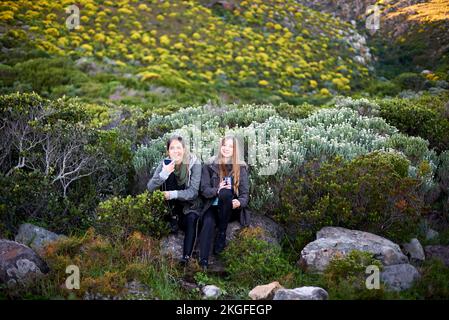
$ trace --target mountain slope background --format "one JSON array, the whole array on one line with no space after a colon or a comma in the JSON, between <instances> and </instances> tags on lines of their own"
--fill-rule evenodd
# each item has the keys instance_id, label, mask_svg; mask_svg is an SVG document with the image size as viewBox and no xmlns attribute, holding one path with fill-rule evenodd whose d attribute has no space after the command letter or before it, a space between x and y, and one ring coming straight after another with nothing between
<instances>
[{"instance_id":1,"label":"mountain slope background","mask_svg":"<svg viewBox=\"0 0 449 320\"><path fill-rule=\"evenodd\" d=\"M70 30L64 25L69 15L64 11L71 1L4 1L0 7L0 23L2 52L0 59L3 85L12 91L30 89L56 95L66 94L90 97L135 97L150 101L160 94L207 98L220 97L224 100L246 100L293 101L302 97L326 98L335 93L349 93L370 77L371 56L364 40L350 23L308 8L294 1L236 1L229 3L202 1L111 1L86 0L78 2L80 10L80 29ZM79 82L81 75L67 76L58 84L40 91L33 74L45 72L48 67L88 71L87 77ZM119 84L100 85L108 79ZM51 61L32 61L39 58L55 59ZM14 82L20 82L23 88L14 86ZM29 76L24 69L34 70ZM126 92L123 87L134 90Z\"/></svg>"},{"instance_id":2,"label":"mountain slope background","mask_svg":"<svg viewBox=\"0 0 449 320\"><path fill-rule=\"evenodd\" d=\"M319 1L314 0L310 1L297 1L316 10L328 13L345 21L352 21L358 26L359 30L365 30L368 35L369 43L379 50L374 50L379 59L378 68L388 76L394 75L399 69L411 71L419 71L427 68L433 70L447 71L449 67L449 18L449 1L445 0L377 0L335 1L329 0ZM379 29L374 34L367 31L365 25L366 19L374 13L373 9L368 6L377 5L380 14Z\"/></svg>"}]
</instances>

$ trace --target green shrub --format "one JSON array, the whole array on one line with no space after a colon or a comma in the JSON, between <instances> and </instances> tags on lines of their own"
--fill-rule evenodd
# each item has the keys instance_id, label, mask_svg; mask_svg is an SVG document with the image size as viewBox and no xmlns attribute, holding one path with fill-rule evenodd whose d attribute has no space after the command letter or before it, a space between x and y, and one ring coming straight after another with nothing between
<instances>
[{"instance_id":1,"label":"green shrub","mask_svg":"<svg viewBox=\"0 0 449 320\"><path fill-rule=\"evenodd\" d=\"M288 286L288 282L296 271L294 267L284 258L280 247L263 240L263 230L259 228L248 228L241 231L237 238L228 245L223 253L223 257L229 277L232 282L237 283L241 286L252 288L257 285L265 284L274 281L278 281L284 285Z\"/></svg>"},{"instance_id":2,"label":"green shrub","mask_svg":"<svg viewBox=\"0 0 449 320\"><path fill-rule=\"evenodd\" d=\"M445 266L442 261L436 259L432 259L424 262L424 263L420 270L421 272L421 278L409 289L401 294L401 298L412 299L421 299L446 300L449 295L449 267Z\"/></svg>"},{"instance_id":3,"label":"green shrub","mask_svg":"<svg viewBox=\"0 0 449 320\"><path fill-rule=\"evenodd\" d=\"M64 58L39 58L16 64L14 68L17 74L16 80L19 85L16 89L20 91L30 92L33 91L47 97L51 96L53 88L58 86L72 84L81 85L89 80L88 76L76 68L71 60Z\"/></svg>"},{"instance_id":4,"label":"green shrub","mask_svg":"<svg viewBox=\"0 0 449 320\"><path fill-rule=\"evenodd\" d=\"M0 127L1 140L0 147L0 173L1 187L0 204L4 209L0 223L8 237L12 237L20 223L32 222L56 232L68 234L74 232L85 231L91 222L94 211L99 201L108 196L127 194L134 172L131 163L131 143L119 130L102 131L94 127L92 121L95 116L91 111L87 111L88 106L75 99L61 99L50 101L42 98L36 94L25 94L15 93L0 96L0 114L4 125Z\"/></svg>"},{"instance_id":5,"label":"green shrub","mask_svg":"<svg viewBox=\"0 0 449 320\"><path fill-rule=\"evenodd\" d=\"M404 99L396 98L392 99L380 100L379 104L381 108L380 115L383 118L391 125L396 127L403 133L413 136L419 136L430 141L430 147L435 149L440 152L449 148L449 119L444 114L444 105L448 99L444 96L431 98L426 96L415 100L413 99Z\"/></svg>"},{"instance_id":6,"label":"green shrub","mask_svg":"<svg viewBox=\"0 0 449 320\"><path fill-rule=\"evenodd\" d=\"M404 90L408 89L412 90L417 91L421 90L424 86L425 78L418 74L410 72L406 72L408 73L403 73L397 76L394 80L400 88Z\"/></svg>"},{"instance_id":7,"label":"green shrub","mask_svg":"<svg viewBox=\"0 0 449 320\"><path fill-rule=\"evenodd\" d=\"M374 152L370 154L358 157L349 162L337 157L331 161L322 163L314 162L309 162L294 174L283 182L274 192L279 194L279 207L274 209L275 217L278 221L285 225L289 234L293 237L304 230L315 232L325 226L338 226L366 231L385 236L392 239L406 239L416 231L423 206L423 197L419 190L419 180L408 177L408 161L401 156L393 153Z\"/></svg>"},{"instance_id":8,"label":"green shrub","mask_svg":"<svg viewBox=\"0 0 449 320\"><path fill-rule=\"evenodd\" d=\"M308 103L304 103L299 105L293 105L286 103L281 103L275 107L278 114L284 118L294 120L306 118L313 113L318 110L324 107L322 106L316 106Z\"/></svg>"},{"instance_id":9,"label":"green shrub","mask_svg":"<svg viewBox=\"0 0 449 320\"><path fill-rule=\"evenodd\" d=\"M133 231L138 231L150 236L159 238L168 233L167 223L165 219L167 212L164 196L162 192L156 191L151 194L147 191L134 197L129 195L125 198L114 197L99 204L97 211L96 226L97 224L97 231L115 241L120 241L127 238Z\"/></svg>"},{"instance_id":10,"label":"green shrub","mask_svg":"<svg viewBox=\"0 0 449 320\"><path fill-rule=\"evenodd\" d=\"M325 286L329 294L330 299L343 299L347 300L352 299L380 299L384 294L384 288L374 289L369 290L366 286L366 279L368 275L366 273L366 268L371 265L376 266L381 270L382 266L381 262L373 257L370 253L355 250L350 252L347 256L334 258L326 269L323 275Z\"/></svg>"},{"instance_id":11,"label":"green shrub","mask_svg":"<svg viewBox=\"0 0 449 320\"><path fill-rule=\"evenodd\" d=\"M366 90L368 92L373 96L385 97L386 96L395 96L400 92L401 88L399 87L397 83L390 81L370 81Z\"/></svg>"}]
</instances>

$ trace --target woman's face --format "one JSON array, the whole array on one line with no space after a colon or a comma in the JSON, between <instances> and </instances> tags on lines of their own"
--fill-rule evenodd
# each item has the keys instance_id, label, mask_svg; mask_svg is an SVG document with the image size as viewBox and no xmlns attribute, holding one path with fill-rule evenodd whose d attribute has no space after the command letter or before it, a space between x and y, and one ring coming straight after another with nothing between
<instances>
[{"instance_id":1,"label":"woman's face","mask_svg":"<svg viewBox=\"0 0 449 320\"><path fill-rule=\"evenodd\" d=\"M184 155L184 148L181 142L177 140L173 140L170 145L168 151L170 159L174 160L176 164L180 164L182 162Z\"/></svg>"},{"instance_id":2,"label":"woman's face","mask_svg":"<svg viewBox=\"0 0 449 320\"><path fill-rule=\"evenodd\" d=\"M221 153L222 157L227 158L229 158L233 156L233 141L232 139L228 139L226 140L225 140L223 145L221 147Z\"/></svg>"}]
</instances>

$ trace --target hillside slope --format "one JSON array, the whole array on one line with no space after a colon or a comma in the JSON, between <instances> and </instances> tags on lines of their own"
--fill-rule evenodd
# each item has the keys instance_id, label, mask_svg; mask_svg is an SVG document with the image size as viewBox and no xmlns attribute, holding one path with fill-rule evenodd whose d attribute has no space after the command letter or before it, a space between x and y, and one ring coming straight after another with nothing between
<instances>
[{"instance_id":1,"label":"hillside slope","mask_svg":"<svg viewBox=\"0 0 449 320\"><path fill-rule=\"evenodd\" d=\"M237 97L268 95L276 95L283 98L315 95L325 97L338 92L348 92L362 79L369 76L371 57L363 39L350 24L308 8L292 0L236 1L225 3L218 1L134 1L84 0L78 1L80 10L80 28L71 31L64 25L69 14L64 11L71 2L65 0L49 1L19 1L3 1L0 10L0 26L2 53L0 62L11 67L14 63L9 60L15 54L14 49L25 43L52 56L65 56L75 60L83 57L124 69L128 77L138 80L144 85L158 85L189 92L214 92L233 95Z\"/></svg>"},{"instance_id":2,"label":"hillside slope","mask_svg":"<svg viewBox=\"0 0 449 320\"><path fill-rule=\"evenodd\" d=\"M299 0L298 2L317 10L328 13L347 21L355 21L360 28L365 30L365 20L373 12L367 8L371 5L378 5L380 13L380 28L374 35L373 40L377 42L386 40L397 47L390 51L391 57L395 56L402 63L409 59L412 64L419 65L423 68L432 68L449 69L449 0L361 0L351 1L315 0L309 1ZM400 51L405 52L402 56Z\"/></svg>"}]
</instances>

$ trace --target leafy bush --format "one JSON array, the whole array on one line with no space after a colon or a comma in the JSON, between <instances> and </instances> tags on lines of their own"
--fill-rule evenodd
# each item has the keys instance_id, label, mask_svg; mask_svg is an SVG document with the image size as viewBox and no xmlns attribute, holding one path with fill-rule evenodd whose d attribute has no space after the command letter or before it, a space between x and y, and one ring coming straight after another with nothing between
<instances>
[{"instance_id":1,"label":"leafy bush","mask_svg":"<svg viewBox=\"0 0 449 320\"><path fill-rule=\"evenodd\" d=\"M448 99L443 96L440 97L423 97L416 100L412 99L402 99L398 98L382 100L379 101L380 109L380 116L385 119L389 124L394 126L402 132L412 136L419 136L430 141L430 147L435 149L440 152L449 148L449 120L444 114L444 105Z\"/></svg>"},{"instance_id":2,"label":"leafy bush","mask_svg":"<svg viewBox=\"0 0 449 320\"><path fill-rule=\"evenodd\" d=\"M263 230L259 228L247 228L242 230L235 240L228 245L223 253L223 257L230 280L242 286L246 286L252 288L257 285L265 284L274 281L278 281L283 284L287 285L296 269L282 256L281 248L262 239L263 235Z\"/></svg>"},{"instance_id":3,"label":"leafy bush","mask_svg":"<svg viewBox=\"0 0 449 320\"><path fill-rule=\"evenodd\" d=\"M93 112L85 110L89 107L74 99L61 99L50 101L42 98L36 94L21 94L0 95L0 114L3 121L0 131L2 138L0 142L0 167L1 193L0 200L5 212L0 223L8 237L12 236L21 222L32 222L57 232L67 233L84 231L88 226L99 201L110 195L127 194L134 171L131 165L131 143L121 132L114 130L106 132L96 128L92 124Z\"/></svg>"},{"instance_id":4,"label":"leafy bush","mask_svg":"<svg viewBox=\"0 0 449 320\"><path fill-rule=\"evenodd\" d=\"M130 196L123 198L114 197L99 204L97 212L97 228L98 232L115 241L122 241L128 237L133 231L138 231L150 236L158 238L168 233L167 223L165 219L168 211L165 202L164 196L162 192L156 191L150 194L147 191L134 197Z\"/></svg>"},{"instance_id":5,"label":"leafy bush","mask_svg":"<svg viewBox=\"0 0 449 320\"><path fill-rule=\"evenodd\" d=\"M409 299L431 299L446 300L449 295L449 289L448 285L449 281L449 267L445 266L442 261L435 259L426 260L421 268L421 278L417 280L413 287L401 294L402 297Z\"/></svg>"},{"instance_id":6,"label":"leafy bush","mask_svg":"<svg viewBox=\"0 0 449 320\"><path fill-rule=\"evenodd\" d=\"M418 74L410 72L406 72L408 73L403 73L397 76L394 80L394 82L396 82L400 88L404 90L408 89L412 90L417 91L421 90L424 86L425 78Z\"/></svg>"},{"instance_id":7,"label":"leafy bush","mask_svg":"<svg viewBox=\"0 0 449 320\"><path fill-rule=\"evenodd\" d=\"M353 299L378 299L383 297L385 291L381 283L380 289L374 289L370 290L366 288L366 277L367 279L366 268L369 266L376 266L382 271L382 263L378 260L374 258L372 254L365 252L354 250L344 257L337 257L332 260L326 269L323 276L325 287L328 291L330 299L342 299L346 300Z\"/></svg>"},{"instance_id":8,"label":"leafy bush","mask_svg":"<svg viewBox=\"0 0 449 320\"><path fill-rule=\"evenodd\" d=\"M406 239L416 231L423 206L423 197L419 190L419 180L408 177L408 161L399 155L391 153L374 152L370 154L358 157L351 161L344 161L341 157L337 157L331 161L322 163L312 162L307 163L294 175L287 179L274 192L279 194L279 206L274 209L276 219L285 225L291 235L299 234L305 230L311 233L330 225L362 230L385 236L391 239Z\"/></svg>"},{"instance_id":9,"label":"leafy bush","mask_svg":"<svg viewBox=\"0 0 449 320\"><path fill-rule=\"evenodd\" d=\"M90 81L87 75L76 68L71 60L66 58L37 58L15 65L14 69L17 74L16 80L20 85L16 89L23 92L36 92L44 96L49 97L55 87L71 84L72 85L82 85L80 84Z\"/></svg>"},{"instance_id":10,"label":"leafy bush","mask_svg":"<svg viewBox=\"0 0 449 320\"><path fill-rule=\"evenodd\" d=\"M395 96L399 93L401 89L398 84L392 81L369 81L368 86L367 84L366 91L372 96L384 97L387 96Z\"/></svg>"}]
</instances>

